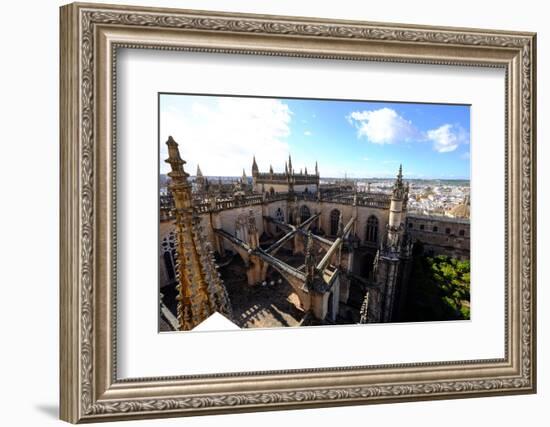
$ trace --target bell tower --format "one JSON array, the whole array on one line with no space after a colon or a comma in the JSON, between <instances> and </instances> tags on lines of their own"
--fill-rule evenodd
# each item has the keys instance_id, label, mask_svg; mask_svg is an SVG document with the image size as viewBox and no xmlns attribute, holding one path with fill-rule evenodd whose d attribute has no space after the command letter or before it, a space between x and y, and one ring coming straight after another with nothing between
<instances>
[{"instance_id":1,"label":"bell tower","mask_svg":"<svg viewBox=\"0 0 550 427\"><path fill-rule=\"evenodd\" d=\"M393 185L391 194L389 219L386 228L386 235L376 256L376 265L374 270L375 280L378 284L380 292L377 296L378 303L374 307L369 306L369 321L380 322L389 322L396 319L398 315L396 307L399 306L399 296L402 292L402 288L407 284L403 282L407 275L402 274L410 264L411 245L405 235L404 219L408 194L408 186L403 181L402 166L400 165L396 179Z\"/></svg>"}]
</instances>

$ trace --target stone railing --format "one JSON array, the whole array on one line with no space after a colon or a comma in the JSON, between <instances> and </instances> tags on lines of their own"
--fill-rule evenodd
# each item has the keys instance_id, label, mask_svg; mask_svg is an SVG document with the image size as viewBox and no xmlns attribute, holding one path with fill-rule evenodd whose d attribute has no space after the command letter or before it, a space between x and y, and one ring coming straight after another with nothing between
<instances>
[{"instance_id":1,"label":"stone railing","mask_svg":"<svg viewBox=\"0 0 550 427\"><path fill-rule=\"evenodd\" d=\"M318 184L319 180L319 176L312 174L304 175L306 174L296 174L288 175L284 173L259 173L252 177L255 177L257 183L262 183L283 184L287 184L290 182L294 184Z\"/></svg>"},{"instance_id":2,"label":"stone railing","mask_svg":"<svg viewBox=\"0 0 550 427\"><path fill-rule=\"evenodd\" d=\"M347 193L343 195L329 195L321 197L323 202L339 203L340 204L353 205L354 203L358 206L369 207L384 209L389 209L391 201L391 197L389 194L381 193L358 193L356 196L352 193Z\"/></svg>"},{"instance_id":3,"label":"stone railing","mask_svg":"<svg viewBox=\"0 0 550 427\"><path fill-rule=\"evenodd\" d=\"M246 195L208 201L199 202L195 201L194 206L197 213L203 213L237 208L275 202L277 201L288 200L335 203L347 205L353 205L376 208L383 209L387 209L390 207L391 195L383 193L359 193L356 195L352 193L329 195L322 195L319 201L317 193L272 193Z\"/></svg>"},{"instance_id":4,"label":"stone railing","mask_svg":"<svg viewBox=\"0 0 550 427\"><path fill-rule=\"evenodd\" d=\"M254 177L257 183L261 183L282 184L288 184L288 177L286 174L276 173L272 174L268 173L260 173L254 176Z\"/></svg>"},{"instance_id":5,"label":"stone railing","mask_svg":"<svg viewBox=\"0 0 550 427\"><path fill-rule=\"evenodd\" d=\"M199 213L203 213L211 211L223 210L230 209L255 205L263 203L264 199L262 195L255 194L253 195L237 196L232 198L224 199L220 199L213 201L207 201L194 204L195 210ZM286 199L286 195L282 198Z\"/></svg>"},{"instance_id":6,"label":"stone railing","mask_svg":"<svg viewBox=\"0 0 550 427\"><path fill-rule=\"evenodd\" d=\"M318 201L318 197L317 194L313 193L300 193L297 198L298 200L311 201Z\"/></svg>"},{"instance_id":7,"label":"stone railing","mask_svg":"<svg viewBox=\"0 0 550 427\"><path fill-rule=\"evenodd\" d=\"M293 183L296 184L316 184L319 182L319 178L317 175L313 175L307 174L309 175L301 174L295 174L291 177L293 178Z\"/></svg>"},{"instance_id":8,"label":"stone railing","mask_svg":"<svg viewBox=\"0 0 550 427\"><path fill-rule=\"evenodd\" d=\"M266 193L265 201L267 202L271 202L284 200L288 200L291 196L291 194L287 192L283 192L281 193L277 193L269 194L271 193Z\"/></svg>"},{"instance_id":9,"label":"stone railing","mask_svg":"<svg viewBox=\"0 0 550 427\"><path fill-rule=\"evenodd\" d=\"M442 214L441 215L425 214L413 212L409 212L407 216L408 219L414 221L434 221L442 223L457 224L470 224L470 219L466 218L458 218L446 216Z\"/></svg>"},{"instance_id":10,"label":"stone railing","mask_svg":"<svg viewBox=\"0 0 550 427\"><path fill-rule=\"evenodd\" d=\"M389 209L391 201L389 197L386 200L372 199L367 198L363 199L358 199L357 202L357 206L370 207L382 209Z\"/></svg>"}]
</instances>

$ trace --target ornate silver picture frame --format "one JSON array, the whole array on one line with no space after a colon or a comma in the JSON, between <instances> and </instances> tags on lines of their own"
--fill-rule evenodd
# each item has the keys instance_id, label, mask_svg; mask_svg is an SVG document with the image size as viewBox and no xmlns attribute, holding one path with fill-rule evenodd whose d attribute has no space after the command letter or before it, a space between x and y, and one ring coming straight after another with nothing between
<instances>
[{"instance_id":1,"label":"ornate silver picture frame","mask_svg":"<svg viewBox=\"0 0 550 427\"><path fill-rule=\"evenodd\" d=\"M326 20L322 19L238 14L76 3L61 7L60 137L61 141L60 268L60 418L71 423L299 408L529 393L536 392L536 163L536 35L531 33ZM304 58L335 60L500 68L506 73L502 96L505 100L504 136L505 175L497 178L505 182L504 247L495 251L504 257L504 358L334 367L194 375L174 377L120 378L116 352L121 340L117 332L117 223L117 165L117 52L121 48Z\"/></svg>"}]
</instances>

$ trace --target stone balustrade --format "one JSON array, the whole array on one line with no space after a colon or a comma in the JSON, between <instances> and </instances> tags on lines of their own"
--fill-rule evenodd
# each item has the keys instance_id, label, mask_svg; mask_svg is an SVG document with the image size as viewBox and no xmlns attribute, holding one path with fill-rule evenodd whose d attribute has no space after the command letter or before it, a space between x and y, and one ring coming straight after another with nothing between
<instances>
[{"instance_id":1,"label":"stone balustrade","mask_svg":"<svg viewBox=\"0 0 550 427\"><path fill-rule=\"evenodd\" d=\"M391 198L389 194L381 193L352 193L333 195L321 195L320 201L317 193L288 193L279 193L253 194L237 196L230 198L220 199L208 201L195 202L194 206L197 213L204 213L256 205L278 201L287 200L334 203L349 205L353 205L376 208L383 209L389 209Z\"/></svg>"}]
</instances>

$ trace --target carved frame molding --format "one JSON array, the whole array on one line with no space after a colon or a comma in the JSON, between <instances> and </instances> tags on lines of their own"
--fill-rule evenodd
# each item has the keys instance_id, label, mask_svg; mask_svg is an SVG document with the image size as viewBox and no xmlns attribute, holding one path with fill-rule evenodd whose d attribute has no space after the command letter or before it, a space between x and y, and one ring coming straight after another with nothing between
<instances>
[{"instance_id":1,"label":"carved frame molding","mask_svg":"<svg viewBox=\"0 0 550 427\"><path fill-rule=\"evenodd\" d=\"M499 394L534 393L536 388L535 291L536 204L535 161L535 34L471 29L443 28L288 17L221 13L89 4L73 4L61 7L61 82L60 86L61 184L60 347L61 419L75 422L201 414L463 397ZM116 130L116 50L120 47L324 58L335 59L498 67L506 68L506 221L506 334L505 359L282 371L167 378L149 378L121 381L116 378L116 225L116 156L114 151Z\"/></svg>"}]
</instances>

